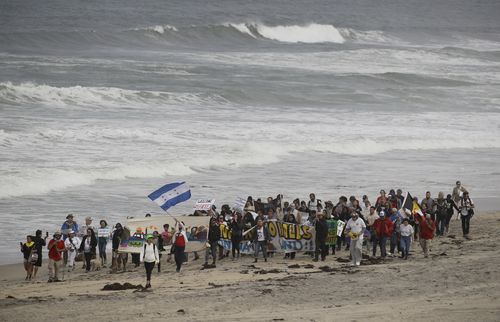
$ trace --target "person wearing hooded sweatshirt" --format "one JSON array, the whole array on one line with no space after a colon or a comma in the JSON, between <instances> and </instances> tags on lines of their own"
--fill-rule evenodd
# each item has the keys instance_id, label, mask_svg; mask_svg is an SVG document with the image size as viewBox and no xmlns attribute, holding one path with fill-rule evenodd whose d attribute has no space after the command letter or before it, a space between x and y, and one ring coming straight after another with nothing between
<instances>
[{"instance_id":1,"label":"person wearing hooded sweatshirt","mask_svg":"<svg viewBox=\"0 0 500 322\"><path fill-rule=\"evenodd\" d=\"M361 262L362 257L362 253L363 235L366 228L365 222L361 219L356 211L351 212L351 220L350 218L346 224L345 229L346 236L347 234L351 241L349 246L352 259L352 266L359 266Z\"/></svg>"},{"instance_id":2,"label":"person wearing hooded sweatshirt","mask_svg":"<svg viewBox=\"0 0 500 322\"><path fill-rule=\"evenodd\" d=\"M144 265L146 272L146 284L145 288L151 288L151 275L155 265L159 263L159 255L158 248L156 244L152 235L146 235L146 241L141 249L140 256L140 260Z\"/></svg>"},{"instance_id":3,"label":"person wearing hooded sweatshirt","mask_svg":"<svg viewBox=\"0 0 500 322\"><path fill-rule=\"evenodd\" d=\"M387 238L391 238L393 227L393 225L389 218L386 218L385 214L382 210L379 214L379 219L375 220L373 227L374 227L374 231L376 236L376 244L374 245L372 254L375 258L377 246L379 246L381 250L381 257L384 258L386 257L386 244Z\"/></svg>"},{"instance_id":4,"label":"person wearing hooded sweatshirt","mask_svg":"<svg viewBox=\"0 0 500 322\"><path fill-rule=\"evenodd\" d=\"M417 215L417 220L419 221L420 231L419 235L420 237L419 241L421 246L424 253L424 257L427 258L430 250L432 240L434 236L434 232L436 227L434 222L431 218L431 214L426 214L425 219L424 216Z\"/></svg>"},{"instance_id":5,"label":"person wearing hooded sweatshirt","mask_svg":"<svg viewBox=\"0 0 500 322\"><path fill-rule=\"evenodd\" d=\"M172 244L175 262L176 264L176 272L179 273L182 265L185 259L185 248L188 242L187 236L184 230L184 225L181 223L175 223L178 224L178 231L173 235L172 240Z\"/></svg>"}]
</instances>

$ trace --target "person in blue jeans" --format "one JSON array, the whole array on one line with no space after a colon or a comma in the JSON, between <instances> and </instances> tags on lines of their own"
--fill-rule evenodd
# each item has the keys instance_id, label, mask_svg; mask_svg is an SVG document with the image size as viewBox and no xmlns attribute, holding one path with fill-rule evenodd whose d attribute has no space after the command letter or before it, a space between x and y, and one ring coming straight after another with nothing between
<instances>
[{"instance_id":1,"label":"person in blue jeans","mask_svg":"<svg viewBox=\"0 0 500 322\"><path fill-rule=\"evenodd\" d=\"M401 258L407 259L408 257L409 252L411 244L411 242L414 231L413 227L410 224L409 226L409 222L408 218L404 218L402 223L400 227L400 231L401 237L400 241L402 254Z\"/></svg>"},{"instance_id":2,"label":"person in blue jeans","mask_svg":"<svg viewBox=\"0 0 500 322\"><path fill-rule=\"evenodd\" d=\"M108 242L111 235L111 231L106 221L101 219L100 223L100 227L98 229L98 244L99 256L101 261L102 267L106 267L107 263L107 259L106 252L107 242Z\"/></svg>"},{"instance_id":3,"label":"person in blue jeans","mask_svg":"<svg viewBox=\"0 0 500 322\"><path fill-rule=\"evenodd\" d=\"M268 230L266 226L264 226L262 219L258 219L257 224L254 229L254 235L255 253L255 257L254 262L258 262L258 255L260 249L263 253L264 261L267 262L267 243L269 240L269 235Z\"/></svg>"}]
</instances>

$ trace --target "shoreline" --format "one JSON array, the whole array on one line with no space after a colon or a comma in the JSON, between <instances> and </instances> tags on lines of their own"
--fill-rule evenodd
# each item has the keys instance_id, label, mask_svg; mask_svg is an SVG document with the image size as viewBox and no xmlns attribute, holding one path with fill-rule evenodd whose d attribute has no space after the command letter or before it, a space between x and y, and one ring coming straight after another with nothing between
<instances>
[{"instance_id":1,"label":"shoreline","mask_svg":"<svg viewBox=\"0 0 500 322\"><path fill-rule=\"evenodd\" d=\"M47 283L45 279L47 271L45 258L38 281L25 282L22 264L0 265L0 319L7 321L26 320L35 313L39 321L64 321L64 316L53 315L53 311L64 312L64 308L72 307L72 320L83 321L89 308L98 313L97 321L135 321L139 319L166 317L175 321L233 321L238 318L250 321L331 321L333 316L337 319L378 321L393 319L409 321L497 321L500 313L500 250L496 246L500 240L500 212L484 212L475 216L471 223L471 240L462 239L460 221L452 219L449 236L434 238L430 257L425 259L418 243L413 243L409 259L392 258L371 260L365 259L360 267L349 267L348 254L344 249L327 257L325 262L313 262L309 256L298 254L295 260L285 259L279 254L264 262L253 263L252 256L246 256L237 261L226 258L217 262L217 268L200 270L203 260L192 260L176 275L173 264L166 264L163 256L161 273L153 272L152 289L147 291L128 290L114 291L102 291L105 284L118 283L145 284L145 274L142 266L136 269L129 264L126 273L109 274L107 269L84 274L80 268L65 276L66 281L59 283Z\"/></svg>"}]
</instances>

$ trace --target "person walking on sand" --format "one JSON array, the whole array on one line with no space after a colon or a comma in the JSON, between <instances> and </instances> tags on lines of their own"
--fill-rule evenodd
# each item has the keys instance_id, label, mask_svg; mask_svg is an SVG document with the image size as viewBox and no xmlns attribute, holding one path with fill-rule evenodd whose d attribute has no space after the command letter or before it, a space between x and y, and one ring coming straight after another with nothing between
<instances>
[{"instance_id":1,"label":"person walking on sand","mask_svg":"<svg viewBox=\"0 0 500 322\"><path fill-rule=\"evenodd\" d=\"M462 224L462 230L464 238L469 238L469 234L470 220L473 216L474 214L474 210L475 206L472 200L469 196L469 192L464 192L460 204L460 212Z\"/></svg>"},{"instance_id":2,"label":"person walking on sand","mask_svg":"<svg viewBox=\"0 0 500 322\"><path fill-rule=\"evenodd\" d=\"M107 224L106 220L100 220L100 226L97 231L98 239L98 243L99 257L101 261L101 265L105 268L107 264L107 256L106 252L107 244L111 236L111 231Z\"/></svg>"},{"instance_id":3,"label":"person walking on sand","mask_svg":"<svg viewBox=\"0 0 500 322\"><path fill-rule=\"evenodd\" d=\"M374 247L376 247L376 237L373 225L378 218L379 220L379 216L376 212L376 210L374 206L370 206L369 211L369 213L365 216L367 228L368 231L370 236L368 241L367 239L367 244L368 254L372 253Z\"/></svg>"},{"instance_id":4,"label":"person walking on sand","mask_svg":"<svg viewBox=\"0 0 500 322\"><path fill-rule=\"evenodd\" d=\"M34 243L35 241L34 249L36 252L36 260L34 263L34 268L33 272L32 279L36 279L37 274L38 270L42 265L42 250L45 245L46 247L46 240L48 237L48 231L43 239L41 236L42 236L42 232L41 230L37 230L35 234ZM32 258L34 257L33 255Z\"/></svg>"},{"instance_id":5,"label":"person walking on sand","mask_svg":"<svg viewBox=\"0 0 500 322\"><path fill-rule=\"evenodd\" d=\"M268 229L263 223L262 219L258 219L257 224L254 229L255 230L254 235L254 246L255 244L254 262L257 263L258 261L258 255L260 249L263 253L264 261L267 262L267 244L269 240L269 234Z\"/></svg>"},{"instance_id":6,"label":"person walking on sand","mask_svg":"<svg viewBox=\"0 0 500 322\"><path fill-rule=\"evenodd\" d=\"M458 205L460 204L464 193L469 191L463 186L462 187L461 181L456 181L456 184L452 191L452 198L456 205ZM460 216L460 212L458 209L456 220L458 220Z\"/></svg>"},{"instance_id":7,"label":"person walking on sand","mask_svg":"<svg viewBox=\"0 0 500 322\"><path fill-rule=\"evenodd\" d=\"M321 212L317 214L317 219L315 222L316 237L315 242L316 249L315 250L315 254L314 261L318 261L319 254L321 253L321 261L324 261L328 253L328 249L326 245L326 241L328 234L328 225L326 221L325 215Z\"/></svg>"},{"instance_id":8,"label":"person walking on sand","mask_svg":"<svg viewBox=\"0 0 500 322\"><path fill-rule=\"evenodd\" d=\"M389 218L386 218L385 214L382 210L379 214L379 219L375 220L373 227L374 227L375 236L376 240L375 244L373 248L372 256L375 257L376 255L377 246L379 246L381 251L381 257L384 258L386 257L386 244L387 238L391 238L393 227L393 225Z\"/></svg>"},{"instance_id":9,"label":"person walking on sand","mask_svg":"<svg viewBox=\"0 0 500 322\"><path fill-rule=\"evenodd\" d=\"M96 239L94 231L90 228L88 229L87 230L87 234L83 237L79 248L80 252L83 252L85 261L85 265L86 273L90 272L91 266L91 262L92 258L96 256L97 239Z\"/></svg>"},{"instance_id":10,"label":"person walking on sand","mask_svg":"<svg viewBox=\"0 0 500 322\"><path fill-rule=\"evenodd\" d=\"M76 236L74 231L70 231L68 237L65 241L65 248L68 253L67 265L66 266L69 272L75 269L75 260L81 243L80 239Z\"/></svg>"},{"instance_id":11,"label":"person walking on sand","mask_svg":"<svg viewBox=\"0 0 500 322\"><path fill-rule=\"evenodd\" d=\"M121 269L125 272L128 259L128 253L119 253L119 247L123 238L125 234L125 230L121 224L117 223L115 226L115 229L112 235L112 267L111 272L115 273Z\"/></svg>"},{"instance_id":12,"label":"person walking on sand","mask_svg":"<svg viewBox=\"0 0 500 322\"><path fill-rule=\"evenodd\" d=\"M235 213L229 223L229 228L231 232L232 255L233 260L235 260L235 256L236 254L236 258L240 258L240 244L243 238L243 227L244 229L242 217L240 213Z\"/></svg>"},{"instance_id":13,"label":"person walking on sand","mask_svg":"<svg viewBox=\"0 0 500 322\"><path fill-rule=\"evenodd\" d=\"M217 247L221 236L220 233L219 221L218 221L217 217L212 216L209 222L208 243L207 247L205 251L205 262L203 266L207 268L208 264L209 256L212 255L212 266L216 266Z\"/></svg>"},{"instance_id":14,"label":"person walking on sand","mask_svg":"<svg viewBox=\"0 0 500 322\"><path fill-rule=\"evenodd\" d=\"M351 219L348 220L345 227L345 232L351 240L350 245L350 250L352 261L351 266L359 266L361 262L362 258L362 253L363 235L366 228L365 222L361 219L356 211L351 212Z\"/></svg>"},{"instance_id":15,"label":"person walking on sand","mask_svg":"<svg viewBox=\"0 0 500 322\"><path fill-rule=\"evenodd\" d=\"M49 242L47 246L49 253L48 255L49 259L48 267L49 273L49 283L54 282L62 282L59 278L59 273L61 266L62 258L62 254L65 249L64 242L61 238L62 234L58 231L54 233L53 238Z\"/></svg>"},{"instance_id":16,"label":"person walking on sand","mask_svg":"<svg viewBox=\"0 0 500 322\"><path fill-rule=\"evenodd\" d=\"M417 214L417 219L419 222L420 231L419 235L420 237L419 241L421 246L424 253L424 258L428 257L433 237L434 237L435 225L434 221L432 221L430 214L426 214L424 219L424 217Z\"/></svg>"},{"instance_id":17,"label":"person walking on sand","mask_svg":"<svg viewBox=\"0 0 500 322\"><path fill-rule=\"evenodd\" d=\"M144 265L146 273L146 284L145 288L151 288L151 275L155 265L159 263L159 253L158 248L156 244L152 235L146 235L146 241L141 249L140 256L140 260Z\"/></svg>"},{"instance_id":18,"label":"person walking on sand","mask_svg":"<svg viewBox=\"0 0 500 322\"><path fill-rule=\"evenodd\" d=\"M404 218L402 223L400 227L401 241L400 239L401 249L402 251L401 258L407 259L409 253L414 231L412 226L409 224L409 220L408 218Z\"/></svg>"},{"instance_id":19,"label":"person walking on sand","mask_svg":"<svg viewBox=\"0 0 500 322\"><path fill-rule=\"evenodd\" d=\"M449 225L454 213L454 208L459 214L459 209L457 205L453 199L451 194L448 194L445 200L446 209L445 228L445 233L448 234L449 232Z\"/></svg>"},{"instance_id":20,"label":"person walking on sand","mask_svg":"<svg viewBox=\"0 0 500 322\"><path fill-rule=\"evenodd\" d=\"M23 260L24 268L26 272L26 276L25 280L31 280L32 276L33 267L33 263L31 257L32 253L35 253L34 246L35 244L33 240L32 236L28 235L26 238L26 242L24 243L20 242L21 250L23 254Z\"/></svg>"},{"instance_id":21,"label":"person walking on sand","mask_svg":"<svg viewBox=\"0 0 500 322\"><path fill-rule=\"evenodd\" d=\"M443 191L438 193L438 197L436 200L436 235L439 236L443 236L446 229L447 209L446 198L445 200Z\"/></svg>"},{"instance_id":22,"label":"person walking on sand","mask_svg":"<svg viewBox=\"0 0 500 322\"><path fill-rule=\"evenodd\" d=\"M172 245L173 251L171 248L171 253L174 252L174 258L176 265L176 272L179 273L185 258L185 248L188 242L187 236L184 230L184 226L182 223L178 223L178 230L172 238Z\"/></svg>"}]
</instances>

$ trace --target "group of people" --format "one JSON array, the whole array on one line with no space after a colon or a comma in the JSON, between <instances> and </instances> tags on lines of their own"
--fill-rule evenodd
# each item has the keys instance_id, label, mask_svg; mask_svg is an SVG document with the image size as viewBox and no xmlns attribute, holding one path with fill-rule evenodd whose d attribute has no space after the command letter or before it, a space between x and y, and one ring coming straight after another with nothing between
<instances>
[{"instance_id":1,"label":"group of people","mask_svg":"<svg viewBox=\"0 0 500 322\"><path fill-rule=\"evenodd\" d=\"M402 259L408 259L412 241L418 240L422 248L424 257L428 257L432 239L449 233L449 225L455 211L462 221L462 233L466 239L469 235L469 227L475 206L467 191L458 180L452 192L446 196L440 191L435 200L429 191L420 203L414 196L409 207L401 189L391 190L387 194L383 189L373 204L365 194L360 201L354 196L348 197L341 196L335 204L330 201L322 202L311 192L308 201L296 199L291 202L284 201L282 195L262 201L249 196L244 207L235 210L224 204L219 213L214 205L209 211L195 211L194 216L210 216L204 267L215 266L217 256L220 260L230 254L222 246L220 225L224 224L231 232L231 249L233 261L240 257L240 245L245 235L250 232L254 246L254 259L256 263L261 252L265 262L274 252L268 247L270 238L266 222L272 220L282 221L286 223L307 225L315 228L315 251L305 253L315 261L324 260L331 250L326 241L329 231L329 223L334 222L337 226L341 221L344 227L331 249L333 255L344 247L349 250L353 266L360 266L364 247L371 256L376 256L378 248L382 258L399 254ZM79 227L70 213L61 227L47 243L48 233L43 237L40 229L21 244L27 280L36 278L37 270L42 264L42 248L47 246L49 253L49 282L61 282L60 275L63 264L68 271L75 270L75 260L81 254L85 270L90 272L93 260L99 255L100 266L107 267L107 242L112 241L112 259L111 272L125 270L129 255L118 251L121 240L130 236L130 231L119 223L110 228L105 220L100 220L99 227L95 228L91 217L85 218L85 225ZM174 228L165 223L163 232L155 231L144 238L145 242L139 254L132 254L132 262L136 267L143 263L146 271L147 287L151 287L151 274L156 265L159 273L162 253L170 246L167 262L174 255L177 273L187 260L185 249L188 239L182 223L178 222ZM294 259L296 252L285 253L285 258ZM195 251L194 258L198 260L199 256ZM389 242L389 254L387 254L387 242ZM210 256L213 260L209 266Z\"/></svg>"}]
</instances>

